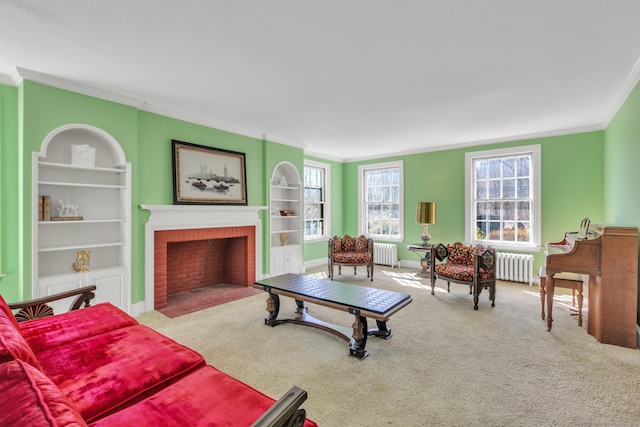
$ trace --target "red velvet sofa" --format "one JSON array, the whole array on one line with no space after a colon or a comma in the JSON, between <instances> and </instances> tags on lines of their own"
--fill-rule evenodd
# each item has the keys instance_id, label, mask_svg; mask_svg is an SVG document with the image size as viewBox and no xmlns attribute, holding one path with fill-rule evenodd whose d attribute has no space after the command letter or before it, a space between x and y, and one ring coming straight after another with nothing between
<instances>
[{"instance_id":1,"label":"red velvet sofa","mask_svg":"<svg viewBox=\"0 0 640 427\"><path fill-rule=\"evenodd\" d=\"M306 398L305 390L294 387L277 401L207 364L200 354L139 323L133 318L109 303L104 303L61 314L18 323L10 305L0 295L0 426L93 426L97 427L128 426L241 426L257 425L316 426L299 406Z\"/></svg>"}]
</instances>

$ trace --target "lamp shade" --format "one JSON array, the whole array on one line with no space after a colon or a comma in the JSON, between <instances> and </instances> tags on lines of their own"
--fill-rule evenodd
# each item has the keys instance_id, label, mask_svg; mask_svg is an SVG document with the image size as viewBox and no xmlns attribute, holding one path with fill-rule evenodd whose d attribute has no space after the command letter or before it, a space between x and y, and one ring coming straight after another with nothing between
<instances>
[{"instance_id":1,"label":"lamp shade","mask_svg":"<svg viewBox=\"0 0 640 427\"><path fill-rule=\"evenodd\" d=\"M416 212L416 222L422 224L436 224L436 203L432 202L418 202Z\"/></svg>"}]
</instances>

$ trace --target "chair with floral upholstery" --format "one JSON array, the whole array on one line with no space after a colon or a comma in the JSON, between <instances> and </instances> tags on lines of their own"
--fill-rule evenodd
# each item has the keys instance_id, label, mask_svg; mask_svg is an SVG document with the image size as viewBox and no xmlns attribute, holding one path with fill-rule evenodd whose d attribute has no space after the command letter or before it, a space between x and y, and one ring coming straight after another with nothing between
<instances>
[{"instance_id":1,"label":"chair with floral upholstery","mask_svg":"<svg viewBox=\"0 0 640 427\"><path fill-rule=\"evenodd\" d=\"M488 289L492 307L495 306L496 260L495 250L489 246L467 246L459 242L452 245L439 244L431 248L431 258L432 262L431 275L431 292L434 296L436 279L441 279L447 281L447 292L449 292L450 282L468 285L474 301L474 310L478 309L479 296L483 288Z\"/></svg>"},{"instance_id":2,"label":"chair with floral upholstery","mask_svg":"<svg viewBox=\"0 0 640 427\"><path fill-rule=\"evenodd\" d=\"M334 266L338 265L338 274L341 275L341 266L353 266L355 276L357 266L366 266L367 274L371 281L373 280L373 239L367 237L363 235L356 237L352 237L348 234L343 237L335 236L328 240L328 262L329 278L333 281L334 271Z\"/></svg>"}]
</instances>

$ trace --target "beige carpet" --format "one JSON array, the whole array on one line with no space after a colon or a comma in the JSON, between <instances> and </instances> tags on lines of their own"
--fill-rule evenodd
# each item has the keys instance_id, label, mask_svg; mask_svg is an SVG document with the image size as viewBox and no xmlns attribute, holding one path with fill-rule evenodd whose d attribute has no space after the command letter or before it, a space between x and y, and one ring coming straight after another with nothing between
<instances>
[{"instance_id":1,"label":"beige carpet","mask_svg":"<svg viewBox=\"0 0 640 427\"><path fill-rule=\"evenodd\" d=\"M479 310L475 312L467 287L453 284L449 295L443 282L432 297L427 281L415 278L413 269L384 268L376 266L375 281L369 282L364 275L342 274L340 281L410 293L415 300L390 319L393 336L389 341L369 336L366 348L371 355L362 361L349 357L347 343L331 333L299 325L286 324L271 328L263 324L266 306L264 293L172 319L155 312L144 313L138 320L203 354L209 363L277 399L294 384L307 390L309 397L303 406L309 418L325 426L640 426L640 351L598 343L569 313L570 295L558 289L553 331L547 332L541 317L538 289L521 283L498 282L495 308L491 308L486 291L481 295ZM352 315L309 304L311 315L350 327ZM295 303L284 296L281 300L281 316L293 312ZM325 267L306 272L326 278Z\"/></svg>"}]
</instances>

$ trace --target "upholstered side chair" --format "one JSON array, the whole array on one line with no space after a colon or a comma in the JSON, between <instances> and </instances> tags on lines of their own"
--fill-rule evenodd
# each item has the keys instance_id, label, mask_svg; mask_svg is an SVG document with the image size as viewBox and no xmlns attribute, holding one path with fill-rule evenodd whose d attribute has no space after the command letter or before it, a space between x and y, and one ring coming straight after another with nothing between
<instances>
[{"instance_id":1,"label":"upholstered side chair","mask_svg":"<svg viewBox=\"0 0 640 427\"><path fill-rule=\"evenodd\" d=\"M343 237L335 236L330 239L328 243L328 266L329 278L333 281L334 273L334 267L338 265L338 274L341 275L341 266L352 266L354 269L354 275L358 273L356 270L358 266L366 266L367 276L373 281L374 266L373 245L373 239L367 237L363 235L356 237L352 237L348 234Z\"/></svg>"}]
</instances>

